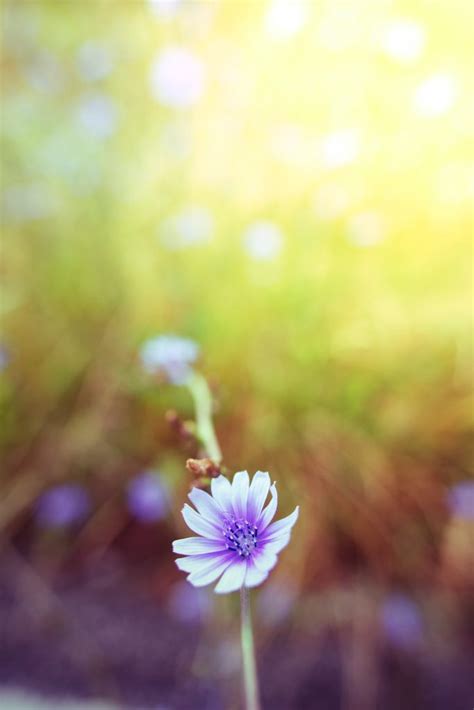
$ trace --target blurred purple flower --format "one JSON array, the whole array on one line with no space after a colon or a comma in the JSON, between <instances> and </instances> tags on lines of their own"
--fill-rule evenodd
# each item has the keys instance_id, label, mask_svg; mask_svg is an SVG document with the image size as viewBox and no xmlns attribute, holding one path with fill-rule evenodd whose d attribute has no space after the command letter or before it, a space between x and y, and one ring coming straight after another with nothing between
<instances>
[{"instance_id":1,"label":"blurred purple flower","mask_svg":"<svg viewBox=\"0 0 474 710\"><path fill-rule=\"evenodd\" d=\"M86 490L81 486L77 484L61 484L50 489L41 495L36 504L36 519L39 524L44 527L64 527L83 520L88 514L91 508L90 498Z\"/></svg>"},{"instance_id":2,"label":"blurred purple flower","mask_svg":"<svg viewBox=\"0 0 474 710\"><path fill-rule=\"evenodd\" d=\"M7 347L3 345L0 345L0 372L1 372L6 369L10 362L11 356L10 358L10 353Z\"/></svg>"},{"instance_id":3,"label":"blurred purple flower","mask_svg":"<svg viewBox=\"0 0 474 710\"><path fill-rule=\"evenodd\" d=\"M199 346L192 340L172 335L163 335L147 340L143 345L140 351L140 355L143 367L149 374L157 374L162 373L174 384L183 384L192 371L191 365L197 359L199 352Z\"/></svg>"},{"instance_id":4,"label":"blurred purple flower","mask_svg":"<svg viewBox=\"0 0 474 710\"><path fill-rule=\"evenodd\" d=\"M277 563L277 555L289 542L292 528L298 518L299 508L282 520L272 523L277 507L278 498L275 484L271 485L269 473L259 471L254 475L251 485L247 471L235 473L232 484L223 475L211 480L212 495L196 488L188 495L198 512L188 505L183 506L182 514L189 528L200 536L173 541L173 552L186 556L176 560L177 567L187 573L189 582L198 588L212 583L221 577L214 590L218 593L230 593L244 586L253 587L262 583ZM272 496L269 504L263 508L269 492Z\"/></svg>"},{"instance_id":5,"label":"blurred purple flower","mask_svg":"<svg viewBox=\"0 0 474 710\"><path fill-rule=\"evenodd\" d=\"M465 481L456 484L449 489L447 496L447 502L452 515L458 518L468 520L474 520L474 482L470 481Z\"/></svg>"},{"instance_id":6,"label":"blurred purple flower","mask_svg":"<svg viewBox=\"0 0 474 710\"><path fill-rule=\"evenodd\" d=\"M402 648L407 648L415 646L421 640L423 633L423 626L420 611L418 606L414 601L404 594L392 594L386 598L380 610L380 625L387 639L395 646Z\"/></svg>"},{"instance_id":7,"label":"blurred purple flower","mask_svg":"<svg viewBox=\"0 0 474 710\"><path fill-rule=\"evenodd\" d=\"M168 603L168 607L172 615L179 620L190 623L198 623L208 616L211 608L211 599L206 590L198 589L191 586L184 581L173 586L170 598Z\"/></svg>"},{"instance_id":8,"label":"blurred purple flower","mask_svg":"<svg viewBox=\"0 0 474 710\"><path fill-rule=\"evenodd\" d=\"M166 515L168 507L168 493L158 473L153 471L145 471L132 479L128 485L127 490L127 501L130 512L139 520L143 522L152 522L160 520Z\"/></svg>"}]
</instances>

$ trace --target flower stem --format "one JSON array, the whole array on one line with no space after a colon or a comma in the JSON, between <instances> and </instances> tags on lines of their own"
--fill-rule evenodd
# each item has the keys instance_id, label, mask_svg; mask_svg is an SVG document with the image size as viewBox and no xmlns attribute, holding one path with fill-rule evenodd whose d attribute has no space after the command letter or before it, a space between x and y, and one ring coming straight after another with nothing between
<instances>
[{"instance_id":1,"label":"flower stem","mask_svg":"<svg viewBox=\"0 0 474 710\"><path fill-rule=\"evenodd\" d=\"M247 587L242 587L240 592L241 596L241 637L242 659L243 674L245 698L245 706L246 710L260 710L258 682L256 667L253 634L250 606L249 591Z\"/></svg>"},{"instance_id":2,"label":"flower stem","mask_svg":"<svg viewBox=\"0 0 474 710\"><path fill-rule=\"evenodd\" d=\"M218 465L222 460L222 453L215 433L212 416L212 397L207 381L201 374L193 371L186 382L193 399L196 413L196 419L197 435L208 455ZM260 710L258 682L256 667L252 623L251 618L249 592L246 587L241 587L241 635L242 663L246 710Z\"/></svg>"},{"instance_id":3,"label":"flower stem","mask_svg":"<svg viewBox=\"0 0 474 710\"><path fill-rule=\"evenodd\" d=\"M193 372L189 377L186 382L194 401L196 416L197 434L208 455L215 463L219 464L222 460L222 454L215 432L212 417L212 396L207 381L202 375L197 372Z\"/></svg>"}]
</instances>

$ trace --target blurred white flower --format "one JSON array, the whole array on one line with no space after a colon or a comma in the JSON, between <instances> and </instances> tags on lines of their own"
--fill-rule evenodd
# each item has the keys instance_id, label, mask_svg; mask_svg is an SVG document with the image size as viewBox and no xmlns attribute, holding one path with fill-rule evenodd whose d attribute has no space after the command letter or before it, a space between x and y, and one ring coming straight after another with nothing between
<instances>
[{"instance_id":1,"label":"blurred white flower","mask_svg":"<svg viewBox=\"0 0 474 710\"><path fill-rule=\"evenodd\" d=\"M279 40L285 40L294 36L302 30L307 20L308 8L306 0L272 0L266 13L264 22L266 32L271 38Z\"/></svg>"},{"instance_id":2,"label":"blurred white flower","mask_svg":"<svg viewBox=\"0 0 474 710\"><path fill-rule=\"evenodd\" d=\"M114 62L111 52L107 47L99 43L92 41L87 41L79 47L76 58L76 63L79 74L83 80L91 82L97 81L102 79L109 75L113 68Z\"/></svg>"},{"instance_id":3,"label":"blurred white flower","mask_svg":"<svg viewBox=\"0 0 474 710\"><path fill-rule=\"evenodd\" d=\"M447 73L437 73L424 80L417 88L414 94L413 105L415 112L424 117L430 118L439 116L449 111L455 103L458 88L455 77Z\"/></svg>"},{"instance_id":4,"label":"blurred white flower","mask_svg":"<svg viewBox=\"0 0 474 710\"><path fill-rule=\"evenodd\" d=\"M183 4L183 0L148 0L148 4L151 11L155 18L161 20L167 20L173 18L179 11Z\"/></svg>"},{"instance_id":5,"label":"blurred white flower","mask_svg":"<svg viewBox=\"0 0 474 710\"><path fill-rule=\"evenodd\" d=\"M269 261L275 259L281 251L283 244L283 234L279 227L273 223L268 221L258 221L247 228L243 235L244 245L247 252L252 258L258 261Z\"/></svg>"},{"instance_id":6,"label":"blurred white flower","mask_svg":"<svg viewBox=\"0 0 474 710\"><path fill-rule=\"evenodd\" d=\"M360 141L357 132L353 129L347 129L331 133L322 138L321 143L321 153L323 163L328 167L335 168L350 164L356 160L360 151Z\"/></svg>"},{"instance_id":7,"label":"blurred white flower","mask_svg":"<svg viewBox=\"0 0 474 710\"><path fill-rule=\"evenodd\" d=\"M377 212L367 211L355 215L349 219L347 227L347 235L349 240L357 246L366 247L373 246L384 240L386 233L386 226L383 217Z\"/></svg>"},{"instance_id":8,"label":"blurred white flower","mask_svg":"<svg viewBox=\"0 0 474 710\"><path fill-rule=\"evenodd\" d=\"M205 208L196 206L191 206L181 212L167 219L160 230L161 240L169 249L179 249L204 243L211 239L214 227L214 220L211 212Z\"/></svg>"},{"instance_id":9,"label":"blurred white flower","mask_svg":"<svg viewBox=\"0 0 474 710\"><path fill-rule=\"evenodd\" d=\"M83 97L80 102L77 111L77 117L80 124L87 132L97 138L104 139L110 137L116 130L118 119L118 110L114 101L108 96L104 94L91 94Z\"/></svg>"},{"instance_id":10,"label":"blurred white flower","mask_svg":"<svg viewBox=\"0 0 474 710\"><path fill-rule=\"evenodd\" d=\"M147 340L140 349L140 358L145 371L151 374L164 374L172 384L183 384L192 371L192 366L199 354L199 346L192 340L173 335L162 335Z\"/></svg>"},{"instance_id":11,"label":"blurred white flower","mask_svg":"<svg viewBox=\"0 0 474 710\"><path fill-rule=\"evenodd\" d=\"M424 48L425 42L425 33L423 28L420 24L410 20L399 20L389 23L384 29L380 39L380 43L383 51L391 58L402 63L407 63L412 62L419 58Z\"/></svg>"},{"instance_id":12,"label":"blurred white flower","mask_svg":"<svg viewBox=\"0 0 474 710\"><path fill-rule=\"evenodd\" d=\"M189 50L179 46L171 46L162 50L152 65L150 77L152 95L161 104L174 108L183 108L190 107L198 101L203 91L204 85L204 67L202 61Z\"/></svg>"}]
</instances>

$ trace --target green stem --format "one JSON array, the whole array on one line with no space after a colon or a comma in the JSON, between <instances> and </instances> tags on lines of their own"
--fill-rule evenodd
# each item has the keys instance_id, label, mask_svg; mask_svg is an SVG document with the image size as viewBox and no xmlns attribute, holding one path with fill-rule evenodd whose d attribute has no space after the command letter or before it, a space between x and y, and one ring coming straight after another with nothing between
<instances>
[{"instance_id":1,"label":"green stem","mask_svg":"<svg viewBox=\"0 0 474 710\"><path fill-rule=\"evenodd\" d=\"M215 433L212 416L212 397L206 378L194 371L188 378L186 383L193 398L196 414L197 435L208 455L218 465L222 459L222 453ZM241 635L242 663L245 697L245 710L260 710L258 682L256 667L250 607L249 593L247 588L241 587Z\"/></svg>"},{"instance_id":2,"label":"green stem","mask_svg":"<svg viewBox=\"0 0 474 710\"><path fill-rule=\"evenodd\" d=\"M197 434L205 449L207 454L215 463L219 464L222 460L222 454L215 432L212 417L212 396L206 379L199 373L193 372L189 377L186 383L193 398L196 412L196 418Z\"/></svg>"},{"instance_id":3,"label":"green stem","mask_svg":"<svg viewBox=\"0 0 474 710\"><path fill-rule=\"evenodd\" d=\"M241 637L242 659L245 700L245 706L246 710L260 710L258 682L256 667L253 634L250 606L249 592L246 587L241 587Z\"/></svg>"}]
</instances>

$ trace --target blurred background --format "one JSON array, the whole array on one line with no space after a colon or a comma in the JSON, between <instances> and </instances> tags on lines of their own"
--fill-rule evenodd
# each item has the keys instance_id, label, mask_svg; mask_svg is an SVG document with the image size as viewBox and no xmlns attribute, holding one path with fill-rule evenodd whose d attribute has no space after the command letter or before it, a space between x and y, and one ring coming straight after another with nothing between
<instances>
[{"instance_id":1,"label":"blurred background","mask_svg":"<svg viewBox=\"0 0 474 710\"><path fill-rule=\"evenodd\" d=\"M473 586L472 373L473 11L470 1L192 0L6 0L2 6L2 266L0 369L2 475L0 485L0 707L193 708L240 708L237 600L190 587L174 564L170 541L187 534L179 512L192 482L183 463L197 453L165 414L173 408L184 421L194 415L188 390L149 373L139 355L148 339L167 333L189 338L199 346L198 369L208 378L214 395L216 428L228 470L268 470L279 485L281 516L300 503L301 517L274 573L253 596L263 707L288 710L465 709L473 707Z\"/></svg>"}]
</instances>

